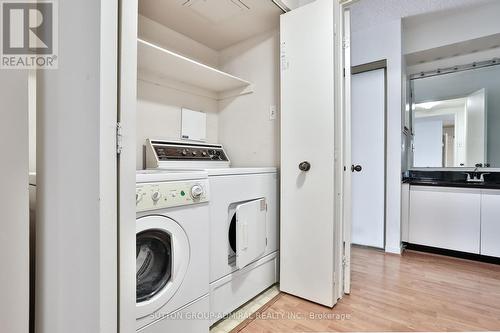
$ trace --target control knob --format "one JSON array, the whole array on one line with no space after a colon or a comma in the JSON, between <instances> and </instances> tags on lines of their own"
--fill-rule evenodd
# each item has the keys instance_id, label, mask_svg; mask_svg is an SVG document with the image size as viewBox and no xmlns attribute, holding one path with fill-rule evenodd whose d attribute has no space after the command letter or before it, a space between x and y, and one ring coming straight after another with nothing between
<instances>
[{"instance_id":1,"label":"control knob","mask_svg":"<svg viewBox=\"0 0 500 333\"><path fill-rule=\"evenodd\" d=\"M153 193L152 195L152 199L155 203L156 202L159 200L161 196L160 192L157 191Z\"/></svg>"},{"instance_id":2,"label":"control knob","mask_svg":"<svg viewBox=\"0 0 500 333\"><path fill-rule=\"evenodd\" d=\"M203 186L197 185L193 185L191 189L191 195L193 199L199 199L202 195L204 191L202 187Z\"/></svg>"}]
</instances>

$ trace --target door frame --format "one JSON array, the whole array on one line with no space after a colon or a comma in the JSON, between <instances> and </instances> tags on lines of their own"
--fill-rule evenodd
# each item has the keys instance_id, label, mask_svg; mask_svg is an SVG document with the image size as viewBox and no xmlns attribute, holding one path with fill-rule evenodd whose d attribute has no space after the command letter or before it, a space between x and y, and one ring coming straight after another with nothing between
<instances>
[{"instance_id":1,"label":"door frame","mask_svg":"<svg viewBox=\"0 0 500 333\"><path fill-rule=\"evenodd\" d=\"M118 333L135 333L136 323L136 263L135 259L136 243L136 205L134 199L136 188L136 113L137 91L137 47L138 25L138 0L119 0L119 22L118 55L119 61L118 66L118 110L117 121L119 125L120 149L117 166L118 180L118 225L117 229L118 237L118 272L117 276L118 286Z\"/></svg>"},{"instance_id":2,"label":"door frame","mask_svg":"<svg viewBox=\"0 0 500 333\"><path fill-rule=\"evenodd\" d=\"M350 124L348 128L345 123L350 121L350 80L351 76L350 72L351 68L350 41L351 35L350 6L360 0L338 0L339 6L335 6L335 21L340 23L335 25L335 34L336 38L335 49L335 67L338 74L335 83L336 87L335 92L336 96L335 107L339 112L335 112L335 130L337 134L335 138L335 156L336 162L335 174L336 198L335 202L336 208L335 221L336 245L335 249L336 269L335 279L337 300L342 298L344 294L350 294L350 278L351 234L350 217L344 214L351 211L346 209L350 204L350 197L345 195L350 189L350 178L346 177L345 166L350 163L350 141L346 141L350 133Z\"/></svg>"}]
</instances>

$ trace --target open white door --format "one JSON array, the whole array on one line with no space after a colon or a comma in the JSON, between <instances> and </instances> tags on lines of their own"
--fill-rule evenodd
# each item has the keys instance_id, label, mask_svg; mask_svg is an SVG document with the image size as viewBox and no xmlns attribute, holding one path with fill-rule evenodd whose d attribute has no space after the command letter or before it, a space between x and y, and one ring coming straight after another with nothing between
<instances>
[{"instance_id":1,"label":"open white door","mask_svg":"<svg viewBox=\"0 0 500 333\"><path fill-rule=\"evenodd\" d=\"M335 263L334 250L334 119L334 0L318 0L281 16L281 200L281 263L280 286L282 291L331 307L336 303L334 284Z\"/></svg>"},{"instance_id":2,"label":"open white door","mask_svg":"<svg viewBox=\"0 0 500 333\"><path fill-rule=\"evenodd\" d=\"M236 237L237 241L236 246L236 265L238 269L245 267L259 257L265 252L267 240L266 239L266 203L265 199L260 199L238 205L236 208Z\"/></svg>"},{"instance_id":3,"label":"open white door","mask_svg":"<svg viewBox=\"0 0 500 333\"><path fill-rule=\"evenodd\" d=\"M471 167L477 164L486 164L487 160L486 151L486 146L485 142L487 137L486 114L486 92L484 88L473 93L467 97L466 110L467 123L466 146L466 165Z\"/></svg>"},{"instance_id":4,"label":"open white door","mask_svg":"<svg viewBox=\"0 0 500 333\"><path fill-rule=\"evenodd\" d=\"M352 173L350 168L351 164L351 61L350 38L350 10L345 10L343 14L343 29L344 51L343 55L344 65L344 83L343 110L344 114L343 135L344 145L343 149L344 155L343 202L343 262L344 277L343 281L344 285L344 293L350 294L351 286L351 232L352 216L351 212L352 206Z\"/></svg>"}]
</instances>

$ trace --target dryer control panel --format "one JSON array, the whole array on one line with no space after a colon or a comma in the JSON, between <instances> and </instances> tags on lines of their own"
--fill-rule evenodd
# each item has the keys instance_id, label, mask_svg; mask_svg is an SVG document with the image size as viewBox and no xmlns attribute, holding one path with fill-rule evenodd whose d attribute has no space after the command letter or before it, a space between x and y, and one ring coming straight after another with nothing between
<instances>
[{"instance_id":1,"label":"dryer control panel","mask_svg":"<svg viewBox=\"0 0 500 333\"><path fill-rule=\"evenodd\" d=\"M167 141L147 139L146 144L146 166L148 169L167 168L196 168L200 169L217 168L224 168L230 166L230 160L222 145L218 144L196 143L190 142Z\"/></svg>"},{"instance_id":2,"label":"dryer control panel","mask_svg":"<svg viewBox=\"0 0 500 333\"><path fill-rule=\"evenodd\" d=\"M208 180L198 180L196 181L162 182L148 183L140 183L136 185L136 211L139 212L196 204L204 202L208 202L209 198L208 188Z\"/></svg>"}]
</instances>

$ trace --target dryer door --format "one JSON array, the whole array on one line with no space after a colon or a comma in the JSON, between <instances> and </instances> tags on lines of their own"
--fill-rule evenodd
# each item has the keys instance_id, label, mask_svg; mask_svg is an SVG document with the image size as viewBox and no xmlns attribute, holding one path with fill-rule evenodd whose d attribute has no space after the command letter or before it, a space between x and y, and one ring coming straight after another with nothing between
<instances>
[{"instance_id":1,"label":"dryer door","mask_svg":"<svg viewBox=\"0 0 500 333\"><path fill-rule=\"evenodd\" d=\"M267 243L266 232L266 214L267 210L266 205L266 199L260 199L244 203L237 206L235 214L236 218L236 265L238 269L242 268L249 264L261 256L265 251Z\"/></svg>"}]
</instances>

